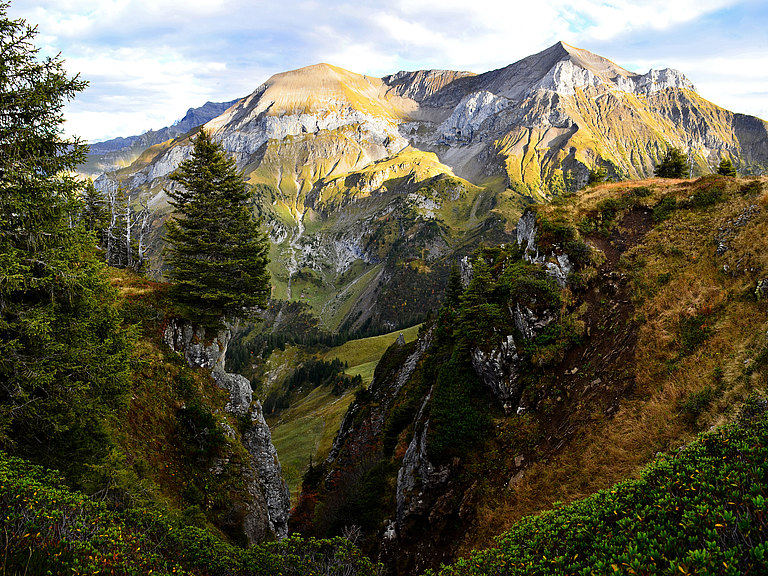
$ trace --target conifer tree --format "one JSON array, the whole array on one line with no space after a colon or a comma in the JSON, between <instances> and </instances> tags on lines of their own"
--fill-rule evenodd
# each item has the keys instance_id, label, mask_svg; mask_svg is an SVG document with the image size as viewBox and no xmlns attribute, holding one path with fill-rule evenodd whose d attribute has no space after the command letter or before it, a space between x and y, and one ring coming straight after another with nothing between
<instances>
[{"instance_id":1,"label":"conifer tree","mask_svg":"<svg viewBox=\"0 0 768 576\"><path fill-rule=\"evenodd\" d=\"M686 156L682 153L680 149L674 147L669 149L663 160L655 169L655 176L663 178L675 178L677 179L684 178L688 167L688 162Z\"/></svg>"},{"instance_id":2,"label":"conifer tree","mask_svg":"<svg viewBox=\"0 0 768 576\"><path fill-rule=\"evenodd\" d=\"M172 283L169 294L179 307L182 314L197 324L211 328L220 327L224 318L249 316L254 307L265 307L270 291L269 274L266 268L268 261L268 241L253 213L250 203L252 197L233 160L227 157L220 146L203 129L195 139L191 158L183 162L170 178L181 186L168 192L177 215L167 223L169 277Z\"/></svg>"},{"instance_id":3,"label":"conifer tree","mask_svg":"<svg viewBox=\"0 0 768 576\"><path fill-rule=\"evenodd\" d=\"M83 206L84 185L69 175L84 158L87 148L80 140L62 138L63 105L86 86L82 79L67 76L60 58L39 59L33 40L37 32L24 21L7 19L8 3L0 3L0 228L0 448L62 470L75 480L89 464L98 462L110 448L103 440L103 419L121 406L127 393L129 340L121 326L114 295L95 251L94 238L84 225Z\"/></svg>"},{"instance_id":4,"label":"conifer tree","mask_svg":"<svg viewBox=\"0 0 768 576\"><path fill-rule=\"evenodd\" d=\"M737 171L729 158L723 158L718 165L717 174L732 177L737 177Z\"/></svg>"},{"instance_id":5,"label":"conifer tree","mask_svg":"<svg viewBox=\"0 0 768 576\"><path fill-rule=\"evenodd\" d=\"M457 308L460 304L460 300L464 289L458 264L451 265L451 268L449 278L446 290L445 299L446 304L452 307Z\"/></svg>"}]
</instances>

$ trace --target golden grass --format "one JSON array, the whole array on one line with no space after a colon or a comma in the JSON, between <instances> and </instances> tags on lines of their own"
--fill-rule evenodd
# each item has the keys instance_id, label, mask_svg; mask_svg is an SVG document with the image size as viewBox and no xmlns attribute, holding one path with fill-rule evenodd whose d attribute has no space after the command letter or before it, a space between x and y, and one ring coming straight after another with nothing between
<instances>
[{"instance_id":1,"label":"golden grass","mask_svg":"<svg viewBox=\"0 0 768 576\"><path fill-rule=\"evenodd\" d=\"M762 210L745 225L736 227L725 256L715 256L717 234L751 205L765 206L768 193L750 199L736 191L744 180L727 181L728 201L702 209L681 209L650 231L641 243L622 256L623 270L632 280L635 317L641 321L632 368L636 381L633 395L623 400L617 412L611 418L595 407L588 417L589 424L571 438L559 455L546 462L532 463L514 489L501 491L478 508L478 530L462 543L461 553L491 544L492 537L508 528L520 517L547 509L556 501L571 502L638 474L658 452L675 451L698 432L731 419L743 399L759 383L765 384L765 374L746 376L745 365L765 346L768 321L765 302L757 302L753 294L757 279L768 276L768 214ZM655 190L647 200L651 206L664 194L673 194L683 199L704 182L653 180L607 184L586 191L572 206L544 206L543 210L557 210L576 222L586 212L594 209L598 201L642 184ZM680 319L702 314L706 316L710 334L698 348L686 353L680 345ZM717 369L723 375L714 398L692 424L681 415L681 403L692 394L716 385L713 375ZM742 271L734 276L723 272L723 263L730 263L732 271L736 261L742 261Z\"/></svg>"}]
</instances>

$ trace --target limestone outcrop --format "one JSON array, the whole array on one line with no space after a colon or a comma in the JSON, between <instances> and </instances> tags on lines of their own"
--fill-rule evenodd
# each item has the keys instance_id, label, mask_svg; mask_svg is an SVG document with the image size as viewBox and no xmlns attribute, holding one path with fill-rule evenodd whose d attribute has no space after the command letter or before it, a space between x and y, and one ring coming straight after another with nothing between
<instances>
[{"instance_id":1,"label":"limestone outcrop","mask_svg":"<svg viewBox=\"0 0 768 576\"><path fill-rule=\"evenodd\" d=\"M248 491L252 498L244 517L243 528L250 542L256 543L268 538L270 533L280 540L288 535L288 521L290 510L290 494L282 475L282 471L260 403L253 398L250 382L243 375L225 372L225 357L231 334L228 328L221 329L215 337L207 340L205 330L178 319L170 319L163 333L163 340L173 350L183 355L190 367L209 370L216 384L229 392L229 399L223 410L236 417L249 419L250 425L245 428L242 434L243 444L251 458L243 474Z\"/></svg>"}]
</instances>

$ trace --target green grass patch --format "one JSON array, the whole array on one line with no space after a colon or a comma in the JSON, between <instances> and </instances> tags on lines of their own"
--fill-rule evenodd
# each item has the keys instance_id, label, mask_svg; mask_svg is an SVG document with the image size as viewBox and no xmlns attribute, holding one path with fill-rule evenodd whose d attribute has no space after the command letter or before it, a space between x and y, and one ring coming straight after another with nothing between
<instances>
[{"instance_id":1,"label":"green grass patch","mask_svg":"<svg viewBox=\"0 0 768 576\"><path fill-rule=\"evenodd\" d=\"M331 447L344 415L355 396L353 392L347 392L340 397L333 395L329 387L321 387L314 390L280 414L279 420L270 422L272 440L283 468L285 479L291 491L291 500L295 502L301 487L301 479L311 461L316 463L325 459Z\"/></svg>"},{"instance_id":2,"label":"green grass patch","mask_svg":"<svg viewBox=\"0 0 768 576\"><path fill-rule=\"evenodd\" d=\"M416 339L421 324L402 330L398 330L382 335L349 341L340 346L329 349L322 357L326 360L337 358L348 365L347 373L353 374L352 370L358 366L378 361L386 350L398 337L401 332L407 343Z\"/></svg>"}]
</instances>

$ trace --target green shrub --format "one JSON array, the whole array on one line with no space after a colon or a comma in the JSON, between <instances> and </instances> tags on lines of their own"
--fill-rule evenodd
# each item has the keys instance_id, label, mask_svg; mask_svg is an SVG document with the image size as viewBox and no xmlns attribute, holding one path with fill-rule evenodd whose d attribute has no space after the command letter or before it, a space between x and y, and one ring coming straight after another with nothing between
<instances>
[{"instance_id":1,"label":"green shrub","mask_svg":"<svg viewBox=\"0 0 768 576\"><path fill-rule=\"evenodd\" d=\"M701 390L688 394L686 398L679 403L678 408L685 418L691 422L695 422L703 411L704 412L714 399L717 391L711 386L707 386Z\"/></svg>"},{"instance_id":2,"label":"green shrub","mask_svg":"<svg viewBox=\"0 0 768 576\"><path fill-rule=\"evenodd\" d=\"M245 550L231 545L207 531L172 518L161 509L127 509L118 511L65 487L59 474L0 453L0 528L3 534L3 552L0 565L4 574L55 574L88 575L100 573L120 575L171 574L210 576L263 576L279 574L295 576L313 573L319 575L373 576L379 573L380 566L374 564L349 542L341 538L329 540L304 539L297 534L280 542L264 543ZM193 506L187 514L192 520L196 515Z\"/></svg>"},{"instance_id":3,"label":"green shrub","mask_svg":"<svg viewBox=\"0 0 768 576\"><path fill-rule=\"evenodd\" d=\"M177 413L177 418L182 442L193 458L206 461L218 453L219 449L226 444L226 437L219 427L213 415L196 401L179 409Z\"/></svg>"},{"instance_id":4,"label":"green shrub","mask_svg":"<svg viewBox=\"0 0 768 576\"><path fill-rule=\"evenodd\" d=\"M691 353L699 347L709 335L710 331L708 315L700 314L684 318L679 321L679 334L682 348L685 353Z\"/></svg>"},{"instance_id":5,"label":"green shrub","mask_svg":"<svg viewBox=\"0 0 768 576\"><path fill-rule=\"evenodd\" d=\"M652 214L654 221L659 222L667 219L677 208L677 199L673 196L664 196L653 208Z\"/></svg>"},{"instance_id":6,"label":"green shrub","mask_svg":"<svg viewBox=\"0 0 768 576\"><path fill-rule=\"evenodd\" d=\"M702 208L714 205L724 200L725 198L725 186L720 182L714 182L709 185L695 192L689 200L690 206L694 208Z\"/></svg>"},{"instance_id":7,"label":"green shrub","mask_svg":"<svg viewBox=\"0 0 768 576\"><path fill-rule=\"evenodd\" d=\"M657 165L654 172L657 177L666 178L673 178L677 179L684 178L688 171L688 160L681 150L673 147L669 149L663 160Z\"/></svg>"},{"instance_id":8,"label":"green shrub","mask_svg":"<svg viewBox=\"0 0 768 576\"><path fill-rule=\"evenodd\" d=\"M487 394L471 366L455 358L441 366L438 373L430 406L430 425L427 437L428 452L435 463L446 462L455 456L465 457L470 449L483 438L490 424L487 405Z\"/></svg>"},{"instance_id":9,"label":"green shrub","mask_svg":"<svg viewBox=\"0 0 768 576\"><path fill-rule=\"evenodd\" d=\"M705 434L675 457L663 457L645 471L641 479L626 481L586 499L536 516L526 517L497 539L498 547L471 554L440 570L440 576L521 575L666 574L729 575L768 573L768 424L765 401L755 396L738 424Z\"/></svg>"},{"instance_id":10,"label":"green shrub","mask_svg":"<svg viewBox=\"0 0 768 576\"><path fill-rule=\"evenodd\" d=\"M640 186L642 187L637 187L630 190L630 193L634 196L638 198L644 198L648 197L652 195L652 189L646 186Z\"/></svg>"}]
</instances>

